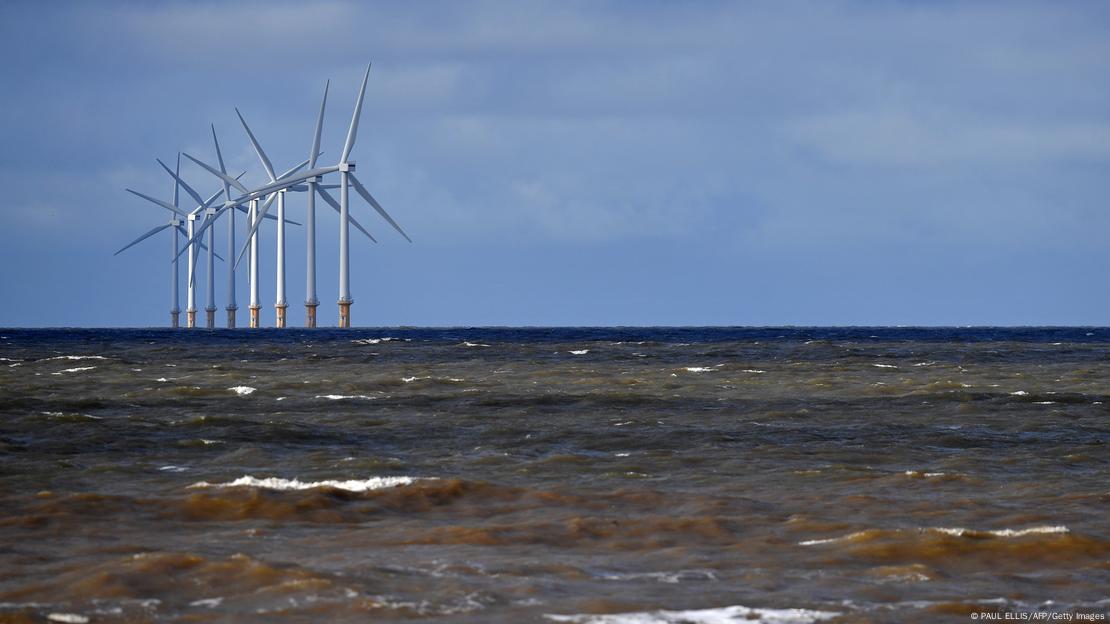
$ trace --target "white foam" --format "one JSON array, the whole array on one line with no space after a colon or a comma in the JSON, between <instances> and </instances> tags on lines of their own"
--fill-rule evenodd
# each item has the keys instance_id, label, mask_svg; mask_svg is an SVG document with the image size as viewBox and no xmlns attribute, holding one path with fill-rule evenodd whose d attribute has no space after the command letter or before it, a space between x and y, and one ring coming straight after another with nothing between
<instances>
[{"instance_id":1,"label":"white foam","mask_svg":"<svg viewBox=\"0 0 1110 624\"><path fill-rule=\"evenodd\" d=\"M179 473L188 470L187 467L172 465L167 465L159 468L160 471Z\"/></svg>"},{"instance_id":2,"label":"white foam","mask_svg":"<svg viewBox=\"0 0 1110 624\"><path fill-rule=\"evenodd\" d=\"M903 474L910 477L919 477L932 478L944 476L947 474L943 472L923 472L911 470L906 470Z\"/></svg>"},{"instance_id":3,"label":"white foam","mask_svg":"<svg viewBox=\"0 0 1110 624\"><path fill-rule=\"evenodd\" d=\"M917 533L934 532L957 537L974 536L986 534L994 537L1009 538L1040 534L1059 534L1071 532L1068 527L1060 525L1050 526L1045 525L1020 529L1004 529L980 531L959 527L928 527L916 529ZM846 535L832 538L809 540L798 542L802 546L808 546L819 545L851 540L866 535L868 531L859 531ZM901 529L896 529L891 532L898 533L906 531Z\"/></svg>"},{"instance_id":4,"label":"white foam","mask_svg":"<svg viewBox=\"0 0 1110 624\"><path fill-rule=\"evenodd\" d=\"M473 343L466 341L465 340L462 344L467 347L487 347L491 346L489 344L477 343Z\"/></svg>"},{"instance_id":5,"label":"white foam","mask_svg":"<svg viewBox=\"0 0 1110 624\"><path fill-rule=\"evenodd\" d=\"M1057 403L1054 401L1035 401L1037 402L1033 402L1033 404L1042 405L1051 405Z\"/></svg>"},{"instance_id":6,"label":"white foam","mask_svg":"<svg viewBox=\"0 0 1110 624\"><path fill-rule=\"evenodd\" d=\"M969 534L985 533L997 537L1019 537L1037 534L1061 534L1070 532L1068 527L1061 525L1053 526L1039 526L1022 529L1005 529L981 531L976 531L958 527L954 528L936 527L928 530L956 536L963 536Z\"/></svg>"},{"instance_id":7,"label":"white foam","mask_svg":"<svg viewBox=\"0 0 1110 624\"><path fill-rule=\"evenodd\" d=\"M715 368L711 367L686 367L685 370L689 372L696 373L711 372L715 372Z\"/></svg>"},{"instance_id":8,"label":"white foam","mask_svg":"<svg viewBox=\"0 0 1110 624\"><path fill-rule=\"evenodd\" d=\"M404 377L400 380L405 383L410 383L419 380L430 379L430 376L413 376L409 377Z\"/></svg>"},{"instance_id":9,"label":"white foam","mask_svg":"<svg viewBox=\"0 0 1110 624\"><path fill-rule=\"evenodd\" d=\"M97 360L107 360L107 357L95 355L63 355L43 359L42 361L58 360L62 359L73 360L96 359Z\"/></svg>"},{"instance_id":10,"label":"white foam","mask_svg":"<svg viewBox=\"0 0 1110 624\"><path fill-rule=\"evenodd\" d=\"M389 477L373 477L362 480L329 480L306 482L295 479L286 479L275 477L257 478L247 475L226 483L211 483L203 481L192 484L188 488L200 488L253 487L276 490L302 490L327 487L355 492L361 492L413 484L416 479L407 476Z\"/></svg>"},{"instance_id":11,"label":"white foam","mask_svg":"<svg viewBox=\"0 0 1110 624\"><path fill-rule=\"evenodd\" d=\"M97 368L96 366L89 366L85 367L78 367L67 369L65 369L51 374L55 375L60 375L66 373L72 373L85 371L90 370Z\"/></svg>"},{"instance_id":12,"label":"white foam","mask_svg":"<svg viewBox=\"0 0 1110 624\"><path fill-rule=\"evenodd\" d=\"M570 354L579 355L583 355L589 353L589 349L583 349L579 350L573 350L569 351Z\"/></svg>"},{"instance_id":13,"label":"white foam","mask_svg":"<svg viewBox=\"0 0 1110 624\"><path fill-rule=\"evenodd\" d=\"M1028 392L1019 390L1014 392L1009 393L1010 395L1015 396L1024 396L1028 395Z\"/></svg>"},{"instance_id":14,"label":"white foam","mask_svg":"<svg viewBox=\"0 0 1110 624\"><path fill-rule=\"evenodd\" d=\"M189 606L198 607L214 608L220 605L223 601L222 597L196 600L189 603Z\"/></svg>"},{"instance_id":15,"label":"white foam","mask_svg":"<svg viewBox=\"0 0 1110 624\"><path fill-rule=\"evenodd\" d=\"M728 607L679 611L669 611L665 610L598 615L588 614L559 615L555 614L544 614L545 618L553 621L586 624L738 624L742 623L755 624L808 624L840 616L839 612L822 611L805 609L785 609L751 608L737 605Z\"/></svg>"},{"instance_id":16,"label":"white foam","mask_svg":"<svg viewBox=\"0 0 1110 624\"><path fill-rule=\"evenodd\" d=\"M873 367L895 369L899 367L895 365L883 364L872 364Z\"/></svg>"},{"instance_id":17,"label":"white foam","mask_svg":"<svg viewBox=\"0 0 1110 624\"><path fill-rule=\"evenodd\" d=\"M249 386L236 386L228 388L228 390L232 391L241 396L246 396L251 394L255 392L257 389Z\"/></svg>"},{"instance_id":18,"label":"white foam","mask_svg":"<svg viewBox=\"0 0 1110 624\"><path fill-rule=\"evenodd\" d=\"M763 374L767 371L764 370L754 369L744 369L740 372L755 374Z\"/></svg>"},{"instance_id":19,"label":"white foam","mask_svg":"<svg viewBox=\"0 0 1110 624\"><path fill-rule=\"evenodd\" d=\"M330 394L328 395L317 395L313 398L319 399L338 400L347 400L358 399L373 400L379 398L366 395L340 395Z\"/></svg>"},{"instance_id":20,"label":"white foam","mask_svg":"<svg viewBox=\"0 0 1110 624\"><path fill-rule=\"evenodd\" d=\"M88 617L83 615L70 613L51 613L46 616L48 621L70 624L86 624L90 621Z\"/></svg>"}]
</instances>

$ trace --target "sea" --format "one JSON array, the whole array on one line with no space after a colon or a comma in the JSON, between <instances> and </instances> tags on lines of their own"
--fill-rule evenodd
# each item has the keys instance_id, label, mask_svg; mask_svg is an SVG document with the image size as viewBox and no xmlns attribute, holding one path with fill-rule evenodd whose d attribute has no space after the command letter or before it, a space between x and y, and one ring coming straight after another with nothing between
<instances>
[{"instance_id":1,"label":"sea","mask_svg":"<svg viewBox=\"0 0 1110 624\"><path fill-rule=\"evenodd\" d=\"M1106 621L1110 599L1110 328L1064 328L371 328L339 330L0 329L0 622L415 622L636 624L1041 621Z\"/></svg>"}]
</instances>

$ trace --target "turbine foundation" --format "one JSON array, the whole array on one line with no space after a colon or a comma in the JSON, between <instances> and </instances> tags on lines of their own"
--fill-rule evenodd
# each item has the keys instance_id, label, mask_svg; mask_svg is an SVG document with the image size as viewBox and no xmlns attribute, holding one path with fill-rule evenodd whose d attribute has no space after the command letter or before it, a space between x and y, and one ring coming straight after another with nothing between
<instances>
[{"instance_id":1,"label":"turbine foundation","mask_svg":"<svg viewBox=\"0 0 1110 624\"><path fill-rule=\"evenodd\" d=\"M179 327L179 312L175 311L171 311L171 327L175 329Z\"/></svg>"},{"instance_id":2,"label":"turbine foundation","mask_svg":"<svg viewBox=\"0 0 1110 624\"><path fill-rule=\"evenodd\" d=\"M279 304L275 306L276 312L276 328L286 328L286 314L287 304Z\"/></svg>"},{"instance_id":3,"label":"turbine foundation","mask_svg":"<svg viewBox=\"0 0 1110 624\"><path fill-rule=\"evenodd\" d=\"M338 302L339 310L339 328L350 328L350 307L353 302Z\"/></svg>"},{"instance_id":4,"label":"turbine foundation","mask_svg":"<svg viewBox=\"0 0 1110 624\"><path fill-rule=\"evenodd\" d=\"M206 308L206 327L210 329L215 328L215 316L216 308Z\"/></svg>"},{"instance_id":5,"label":"turbine foundation","mask_svg":"<svg viewBox=\"0 0 1110 624\"><path fill-rule=\"evenodd\" d=\"M317 328L316 312L317 304L305 304L305 309L306 315L305 326L308 328Z\"/></svg>"},{"instance_id":6,"label":"turbine foundation","mask_svg":"<svg viewBox=\"0 0 1110 624\"><path fill-rule=\"evenodd\" d=\"M187 310L187 328L196 328L196 310Z\"/></svg>"},{"instance_id":7,"label":"turbine foundation","mask_svg":"<svg viewBox=\"0 0 1110 624\"><path fill-rule=\"evenodd\" d=\"M226 309L227 313L227 327L232 329L236 327L236 313L237 307L229 307Z\"/></svg>"},{"instance_id":8,"label":"turbine foundation","mask_svg":"<svg viewBox=\"0 0 1110 624\"><path fill-rule=\"evenodd\" d=\"M250 308L250 328L259 328L260 326L259 320L260 310L261 306L257 305L251 305Z\"/></svg>"}]
</instances>

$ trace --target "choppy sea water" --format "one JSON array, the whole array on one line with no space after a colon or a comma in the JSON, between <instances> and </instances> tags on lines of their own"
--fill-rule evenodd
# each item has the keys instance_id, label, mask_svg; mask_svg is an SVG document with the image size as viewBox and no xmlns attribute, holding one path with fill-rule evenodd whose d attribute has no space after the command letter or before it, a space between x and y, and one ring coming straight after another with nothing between
<instances>
[{"instance_id":1,"label":"choppy sea water","mask_svg":"<svg viewBox=\"0 0 1110 624\"><path fill-rule=\"evenodd\" d=\"M202 330L0 330L0 621L573 622L603 624L669 622L967 622L972 614L1106 614L1110 606L1110 329L681 328L528 329Z\"/></svg>"}]
</instances>

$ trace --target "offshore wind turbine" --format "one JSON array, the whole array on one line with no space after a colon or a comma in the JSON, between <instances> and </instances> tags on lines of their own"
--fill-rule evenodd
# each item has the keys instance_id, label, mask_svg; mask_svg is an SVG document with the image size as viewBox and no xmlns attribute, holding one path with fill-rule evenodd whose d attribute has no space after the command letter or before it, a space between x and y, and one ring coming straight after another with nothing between
<instances>
[{"instance_id":1,"label":"offshore wind turbine","mask_svg":"<svg viewBox=\"0 0 1110 624\"><path fill-rule=\"evenodd\" d=\"M266 192L298 182L315 178L338 171L340 175L339 227L339 323L339 327L350 327L350 307L353 302L349 286L349 228L350 218L348 193L350 185L395 229L408 241L412 242L408 236L361 183L354 174L355 163L349 160L355 141L371 65L368 64L355 106L344 147L338 163L332 167L312 168L285 181L264 186L254 191L258 193Z\"/></svg>"}]
</instances>

